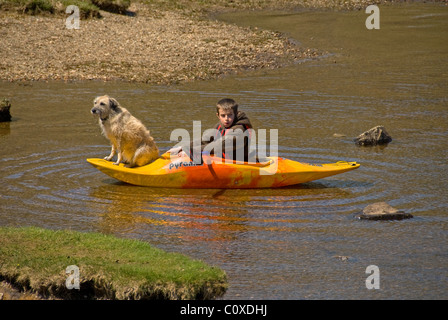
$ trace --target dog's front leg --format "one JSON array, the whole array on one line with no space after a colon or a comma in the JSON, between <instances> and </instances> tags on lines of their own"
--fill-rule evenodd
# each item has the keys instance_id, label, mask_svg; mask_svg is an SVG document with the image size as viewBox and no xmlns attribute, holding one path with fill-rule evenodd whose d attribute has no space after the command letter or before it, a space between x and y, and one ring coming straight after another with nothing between
<instances>
[{"instance_id":1,"label":"dog's front leg","mask_svg":"<svg viewBox=\"0 0 448 320\"><path fill-rule=\"evenodd\" d=\"M117 155L117 159L115 163L114 161L114 165L119 165L121 163L122 159L122 155L121 144L119 143L118 142L116 147Z\"/></svg>"},{"instance_id":2,"label":"dog's front leg","mask_svg":"<svg viewBox=\"0 0 448 320\"><path fill-rule=\"evenodd\" d=\"M111 152L110 155L105 157L104 159L108 161L111 161L115 154L116 150L116 148L114 144L112 144Z\"/></svg>"},{"instance_id":3,"label":"dog's front leg","mask_svg":"<svg viewBox=\"0 0 448 320\"><path fill-rule=\"evenodd\" d=\"M117 165L119 165L121 163L122 159L122 154L120 150L118 150L117 155L117 161L112 164Z\"/></svg>"}]
</instances>

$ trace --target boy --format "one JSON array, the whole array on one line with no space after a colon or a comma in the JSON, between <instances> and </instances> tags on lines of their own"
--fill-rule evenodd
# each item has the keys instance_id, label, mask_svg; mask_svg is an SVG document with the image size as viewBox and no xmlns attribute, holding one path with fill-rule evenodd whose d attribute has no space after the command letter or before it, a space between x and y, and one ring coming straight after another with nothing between
<instances>
[{"instance_id":1,"label":"boy","mask_svg":"<svg viewBox=\"0 0 448 320\"><path fill-rule=\"evenodd\" d=\"M238 111L238 104L232 99L221 99L217 104L217 116L219 120L214 129L213 133L207 141L201 141L201 151L209 152L216 156L228 159L240 161L255 161L255 152L249 152L250 141L253 128L248 118L244 112ZM181 156L185 154L197 163L202 163L202 159L201 154L195 154L194 143L191 143L190 146L173 148L167 151L169 153Z\"/></svg>"}]
</instances>

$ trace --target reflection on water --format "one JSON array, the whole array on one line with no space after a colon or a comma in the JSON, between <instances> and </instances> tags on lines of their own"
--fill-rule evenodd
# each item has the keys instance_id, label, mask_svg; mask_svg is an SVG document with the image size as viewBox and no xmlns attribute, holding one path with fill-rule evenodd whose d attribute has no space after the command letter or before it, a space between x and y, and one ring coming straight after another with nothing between
<instances>
[{"instance_id":1,"label":"reflection on water","mask_svg":"<svg viewBox=\"0 0 448 320\"><path fill-rule=\"evenodd\" d=\"M0 125L0 137L3 136L8 135L10 132L10 122L1 122Z\"/></svg>"},{"instance_id":2,"label":"reflection on water","mask_svg":"<svg viewBox=\"0 0 448 320\"><path fill-rule=\"evenodd\" d=\"M123 237L140 239L166 250L181 252L225 268L231 285L224 298L309 299L446 298L447 254L447 193L446 189L448 121L447 106L448 8L428 5L382 7L381 31L366 31L364 25L366 15L362 12L229 15L225 19L283 31L306 45L330 51L329 57L278 70L252 72L217 80L166 87L100 82L60 83L0 84L0 95L11 98L13 122L0 124L0 225L34 225L48 228L98 231ZM203 129L216 123L214 104L223 97L234 97L249 116L256 129L279 128L279 154L286 158L311 163L325 163L343 160L360 162L362 166L355 171L306 184L278 189L240 190L187 190L135 187L109 178L88 164L85 158L106 156L110 149L96 122L89 112L94 97L106 93L114 97L147 125L162 151L173 145L169 138L172 129L183 128L192 131L192 120L201 120ZM353 216L375 201L384 201L415 216L411 220L390 222L357 221ZM378 124L383 124L394 139L387 147L355 147L352 138ZM374 264L381 269L381 290L373 291L365 289L366 266Z\"/></svg>"},{"instance_id":3,"label":"reflection on water","mask_svg":"<svg viewBox=\"0 0 448 320\"><path fill-rule=\"evenodd\" d=\"M313 212L320 202L330 198L334 201L346 198L349 192L342 189L336 189L329 193L328 188L318 183L310 183L304 186L294 186L277 192L270 190L261 190L257 192L246 190L181 190L140 188L120 183L104 186L92 190L91 197L107 204L102 212L99 226L104 233L125 233L140 228L142 224L147 228L169 226L168 230L162 228L164 235L171 232L173 237L188 241L215 241L234 240L238 234L250 231L262 230L279 231L295 231L302 223L310 222L306 215L306 211ZM301 206L302 216L293 211Z\"/></svg>"}]
</instances>

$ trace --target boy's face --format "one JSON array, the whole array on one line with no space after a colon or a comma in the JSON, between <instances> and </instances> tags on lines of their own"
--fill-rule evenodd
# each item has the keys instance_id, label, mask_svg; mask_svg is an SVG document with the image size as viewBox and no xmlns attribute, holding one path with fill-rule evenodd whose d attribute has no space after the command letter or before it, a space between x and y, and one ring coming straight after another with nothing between
<instances>
[{"instance_id":1,"label":"boy's face","mask_svg":"<svg viewBox=\"0 0 448 320\"><path fill-rule=\"evenodd\" d=\"M221 110L221 108L217 114L217 115L222 126L226 127L224 128L229 128L232 124L235 118L235 117L234 113L232 109L228 110Z\"/></svg>"}]
</instances>

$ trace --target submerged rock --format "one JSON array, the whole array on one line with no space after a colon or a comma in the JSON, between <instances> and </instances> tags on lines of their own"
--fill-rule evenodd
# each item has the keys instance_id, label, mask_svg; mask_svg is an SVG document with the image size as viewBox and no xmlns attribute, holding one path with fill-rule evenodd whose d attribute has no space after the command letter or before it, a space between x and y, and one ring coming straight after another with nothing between
<instances>
[{"instance_id":1,"label":"submerged rock","mask_svg":"<svg viewBox=\"0 0 448 320\"><path fill-rule=\"evenodd\" d=\"M383 126L379 125L361 134L357 137L354 140L357 145L364 146L371 145L386 144L392 141L392 139Z\"/></svg>"},{"instance_id":2,"label":"submerged rock","mask_svg":"<svg viewBox=\"0 0 448 320\"><path fill-rule=\"evenodd\" d=\"M9 100L5 98L3 98L0 102L0 122L2 122L11 121L11 117L10 110L11 105Z\"/></svg>"},{"instance_id":3,"label":"submerged rock","mask_svg":"<svg viewBox=\"0 0 448 320\"><path fill-rule=\"evenodd\" d=\"M347 136L345 134L335 133L334 132L333 137L338 138L342 138Z\"/></svg>"},{"instance_id":4,"label":"submerged rock","mask_svg":"<svg viewBox=\"0 0 448 320\"><path fill-rule=\"evenodd\" d=\"M336 259L337 257L337 259L345 262L349 260L350 257L348 256L335 256Z\"/></svg>"},{"instance_id":5,"label":"submerged rock","mask_svg":"<svg viewBox=\"0 0 448 320\"><path fill-rule=\"evenodd\" d=\"M413 218L411 214L401 211L391 206L385 202L379 202L370 205L365 208L362 213L357 215L356 218L360 219L371 220L399 220Z\"/></svg>"}]
</instances>

